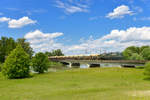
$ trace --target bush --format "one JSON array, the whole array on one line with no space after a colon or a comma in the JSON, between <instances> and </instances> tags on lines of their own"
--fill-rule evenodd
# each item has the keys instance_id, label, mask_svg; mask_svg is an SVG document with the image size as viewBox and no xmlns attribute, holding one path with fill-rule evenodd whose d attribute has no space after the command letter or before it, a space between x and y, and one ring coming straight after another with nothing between
<instances>
[{"instance_id":1,"label":"bush","mask_svg":"<svg viewBox=\"0 0 150 100\"><path fill-rule=\"evenodd\" d=\"M8 78L12 79L17 78L24 78L29 76L29 69L30 63L29 56L24 50L21 46L22 45L19 45L15 48L17 49L14 49L6 59L4 63L4 65L2 69L2 72L4 75L5 76Z\"/></svg>"},{"instance_id":2,"label":"bush","mask_svg":"<svg viewBox=\"0 0 150 100\"><path fill-rule=\"evenodd\" d=\"M148 76L150 76L150 62L149 62L145 64L145 70L144 74Z\"/></svg>"},{"instance_id":3,"label":"bush","mask_svg":"<svg viewBox=\"0 0 150 100\"><path fill-rule=\"evenodd\" d=\"M48 55L47 57L44 53L40 52L36 54L32 59L32 66L34 71L40 73L44 73L44 71L47 71L49 66L49 62Z\"/></svg>"}]
</instances>

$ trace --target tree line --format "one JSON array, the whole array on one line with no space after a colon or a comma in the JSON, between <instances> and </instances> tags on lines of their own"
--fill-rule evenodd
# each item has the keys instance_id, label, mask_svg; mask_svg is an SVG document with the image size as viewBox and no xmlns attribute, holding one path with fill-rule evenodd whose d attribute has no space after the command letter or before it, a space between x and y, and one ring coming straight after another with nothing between
<instances>
[{"instance_id":1,"label":"tree line","mask_svg":"<svg viewBox=\"0 0 150 100\"><path fill-rule=\"evenodd\" d=\"M113 52L101 54L100 54L99 58L100 56L100 59L105 60L150 60L150 46L140 46L142 47L134 46L130 46L128 47L121 52Z\"/></svg>"},{"instance_id":2,"label":"tree line","mask_svg":"<svg viewBox=\"0 0 150 100\"><path fill-rule=\"evenodd\" d=\"M14 40L14 39L10 37L11 38L5 37L1 37L0 42L0 63L4 63L5 60L12 50L15 49L18 44L20 44L26 53L30 55L29 56L31 59L34 53L33 49L31 47L29 42L27 42L25 38L19 38L16 40ZM56 49L58 50L54 50L51 52L46 51L48 52L46 52L44 53L48 56L63 56L64 55L61 50L62 49Z\"/></svg>"},{"instance_id":3,"label":"tree line","mask_svg":"<svg viewBox=\"0 0 150 100\"><path fill-rule=\"evenodd\" d=\"M143 46L139 47L135 46L129 46L131 47L127 47L123 52L123 55L124 59L129 60L150 60L150 46Z\"/></svg>"},{"instance_id":4,"label":"tree line","mask_svg":"<svg viewBox=\"0 0 150 100\"><path fill-rule=\"evenodd\" d=\"M49 61L48 56L60 56L64 55L60 49L54 50L51 52L47 52L43 53L43 52L34 53L33 49L31 48L30 43L25 40L27 39L21 38L14 40L14 39L10 37L11 38L5 37L1 37L0 42L0 71L2 71L3 75L7 77L8 78L12 79L29 77L30 75L30 71L32 70L38 73L43 73L48 70L48 69L52 63Z\"/></svg>"},{"instance_id":5,"label":"tree line","mask_svg":"<svg viewBox=\"0 0 150 100\"><path fill-rule=\"evenodd\" d=\"M26 53L29 54L30 58L31 58L34 52L32 48L30 47L30 43L25 41L27 40L23 38L20 38L15 41L13 38L9 37L11 38L5 37L1 37L0 42L0 62L3 63L4 63L4 62L7 57L11 52L12 50L16 48L17 45L20 44Z\"/></svg>"}]
</instances>

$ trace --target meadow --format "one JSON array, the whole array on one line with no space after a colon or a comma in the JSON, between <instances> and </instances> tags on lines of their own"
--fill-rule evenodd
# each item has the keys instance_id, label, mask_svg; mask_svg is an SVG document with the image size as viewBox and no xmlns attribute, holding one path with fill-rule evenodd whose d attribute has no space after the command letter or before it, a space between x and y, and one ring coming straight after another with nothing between
<instances>
[{"instance_id":1,"label":"meadow","mask_svg":"<svg viewBox=\"0 0 150 100\"><path fill-rule=\"evenodd\" d=\"M24 79L7 79L3 77L1 73L0 74L0 100L150 100L150 78L145 77L143 74L143 69L118 68L92 68L90 69L77 69L61 70L53 71L43 74L34 74L33 77Z\"/></svg>"}]
</instances>

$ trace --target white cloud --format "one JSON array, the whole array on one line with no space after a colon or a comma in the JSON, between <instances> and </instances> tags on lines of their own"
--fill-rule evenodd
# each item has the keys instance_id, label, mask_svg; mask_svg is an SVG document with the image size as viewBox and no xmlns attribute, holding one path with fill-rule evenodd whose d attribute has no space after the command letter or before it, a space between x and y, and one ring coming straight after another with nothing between
<instances>
[{"instance_id":1,"label":"white cloud","mask_svg":"<svg viewBox=\"0 0 150 100\"><path fill-rule=\"evenodd\" d=\"M69 0L65 2L63 2L60 0L56 0L56 7L59 8L63 9L65 13L70 14L80 12L88 12L88 1L86 0L84 2L82 1L77 2L74 0ZM84 3L86 4L81 4Z\"/></svg>"},{"instance_id":2,"label":"white cloud","mask_svg":"<svg viewBox=\"0 0 150 100\"><path fill-rule=\"evenodd\" d=\"M35 30L35 31L27 33L24 37L25 38L31 43L31 46L36 52L41 51L48 51L52 50L56 48L56 49L61 47L61 43L57 43L55 39L55 38L59 37L63 35L64 34L60 32L50 33L43 33L43 32L39 30Z\"/></svg>"},{"instance_id":3,"label":"white cloud","mask_svg":"<svg viewBox=\"0 0 150 100\"><path fill-rule=\"evenodd\" d=\"M79 50L77 49L79 48L83 50L90 49L88 48L93 49L95 49L97 51L100 49L112 51L121 51L127 47L132 45L139 46L146 45L150 45L150 27L142 27L140 28L132 27L126 30L113 30L108 34L100 38L94 40L86 41L83 43L79 45L74 46L73 45L72 50ZM77 46L78 48L76 48Z\"/></svg>"},{"instance_id":4,"label":"white cloud","mask_svg":"<svg viewBox=\"0 0 150 100\"><path fill-rule=\"evenodd\" d=\"M11 19L8 23L8 27L11 28L20 28L27 25L31 24L35 24L37 22L33 20L28 17L23 17L17 20L15 19Z\"/></svg>"},{"instance_id":5,"label":"white cloud","mask_svg":"<svg viewBox=\"0 0 150 100\"><path fill-rule=\"evenodd\" d=\"M140 28L132 27L126 30L112 30L111 33L103 37L102 39L107 40L111 39L112 41L112 39L115 40L122 42L137 41L150 41L150 27L142 27Z\"/></svg>"},{"instance_id":6,"label":"white cloud","mask_svg":"<svg viewBox=\"0 0 150 100\"><path fill-rule=\"evenodd\" d=\"M48 33L44 33L39 30L35 30L34 32L30 32L25 35L25 38L29 39L38 38L42 38L40 37L44 38L48 38L52 39L60 36L64 34L62 33L57 32L55 33L50 33L52 34Z\"/></svg>"},{"instance_id":7,"label":"white cloud","mask_svg":"<svg viewBox=\"0 0 150 100\"><path fill-rule=\"evenodd\" d=\"M35 32L30 32L25 35L25 37L31 44L31 45L36 52L41 51L50 51L54 49L62 49L65 54L68 55L85 54L98 53L106 51L121 51L127 47L129 46L136 45L134 46L150 45L150 27L142 27L138 28L136 27L132 27L125 30L112 30L109 34L105 35L102 37L95 39L94 40L92 36L87 40L83 40L82 38L82 42L78 44L71 45L67 45L60 42L56 40L59 36L63 35L63 33L55 32L57 33L44 33L38 30L34 31Z\"/></svg>"},{"instance_id":8,"label":"white cloud","mask_svg":"<svg viewBox=\"0 0 150 100\"><path fill-rule=\"evenodd\" d=\"M5 17L1 17L0 20L0 22L6 22L10 21L10 18Z\"/></svg>"},{"instance_id":9,"label":"white cloud","mask_svg":"<svg viewBox=\"0 0 150 100\"><path fill-rule=\"evenodd\" d=\"M122 6L119 6L113 10L113 12L108 13L106 17L111 19L118 18L122 18L126 15L132 15L133 13L133 11L130 11L129 7L125 5L120 5Z\"/></svg>"}]
</instances>

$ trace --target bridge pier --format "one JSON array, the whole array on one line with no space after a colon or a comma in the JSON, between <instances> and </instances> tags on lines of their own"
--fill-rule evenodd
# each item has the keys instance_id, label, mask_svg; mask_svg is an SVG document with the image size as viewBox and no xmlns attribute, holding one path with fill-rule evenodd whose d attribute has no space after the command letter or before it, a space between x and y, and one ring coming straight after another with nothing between
<instances>
[{"instance_id":1,"label":"bridge pier","mask_svg":"<svg viewBox=\"0 0 150 100\"><path fill-rule=\"evenodd\" d=\"M61 62L61 64L65 65L69 65L69 63L67 62Z\"/></svg>"},{"instance_id":2,"label":"bridge pier","mask_svg":"<svg viewBox=\"0 0 150 100\"><path fill-rule=\"evenodd\" d=\"M72 66L76 67L80 67L80 63L72 63L70 62L68 63L70 68L74 67Z\"/></svg>"},{"instance_id":3,"label":"bridge pier","mask_svg":"<svg viewBox=\"0 0 150 100\"><path fill-rule=\"evenodd\" d=\"M89 67L90 68L100 67L100 64L90 64Z\"/></svg>"},{"instance_id":4,"label":"bridge pier","mask_svg":"<svg viewBox=\"0 0 150 100\"><path fill-rule=\"evenodd\" d=\"M137 66L130 64L122 64L121 67L126 68L135 68Z\"/></svg>"},{"instance_id":5,"label":"bridge pier","mask_svg":"<svg viewBox=\"0 0 150 100\"><path fill-rule=\"evenodd\" d=\"M80 63L72 63L71 66L80 66Z\"/></svg>"}]
</instances>

